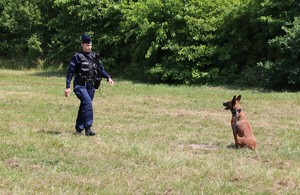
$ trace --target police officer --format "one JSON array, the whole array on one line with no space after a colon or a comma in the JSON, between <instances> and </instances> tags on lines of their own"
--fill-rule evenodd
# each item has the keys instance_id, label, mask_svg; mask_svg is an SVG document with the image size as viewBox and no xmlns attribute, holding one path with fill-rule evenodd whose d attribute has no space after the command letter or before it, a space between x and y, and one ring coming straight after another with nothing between
<instances>
[{"instance_id":1,"label":"police officer","mask_svg":"<svg viewBox=\"0 0 300 195\"><path fill-rule=\"evenodd\" d=\"M80 105L77 116L75 128L77 134L81 135L83 130L85 130L85 136L94 136L95 132L91 129L93 122L93 110L92 103L94 96L95 89L96 89L100 86L101 78L104 77L111 86L114 82L109 75L105 70L99 58L98 54L92 52L92 41L89 35L83 34L81 37L81 42L82 50L80 53L76 53L71 60L68 68L68 72L66 78L66 85L65 96L68 97L71 91L71 83L73 75L75 74L74 83L73 81L74 92L80 101Z\"/></svg>"}]
</instances>

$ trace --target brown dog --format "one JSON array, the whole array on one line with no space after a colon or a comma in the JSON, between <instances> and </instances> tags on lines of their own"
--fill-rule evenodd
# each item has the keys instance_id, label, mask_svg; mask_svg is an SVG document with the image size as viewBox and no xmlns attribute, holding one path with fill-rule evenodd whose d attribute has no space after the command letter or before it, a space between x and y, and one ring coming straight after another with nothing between
<instances>
[{"instance_id":1,"label":"brown dog","mask_svg":"<svg viewBox=\"0 0 300 195\"><path fill-rule=\"evenodd\" d=\"M256 140L254 136L253 131L243 111L242 110L240 105L241 95L237 96L239 97L234 96L232 100L230 100L227 102L223 103L223 106L225 106L225 110L230 110L232 114L231 125L233 132L236 147L245 147L245 146L251 149L256 150L257 145Z\"/></svg>"}]
</instances>

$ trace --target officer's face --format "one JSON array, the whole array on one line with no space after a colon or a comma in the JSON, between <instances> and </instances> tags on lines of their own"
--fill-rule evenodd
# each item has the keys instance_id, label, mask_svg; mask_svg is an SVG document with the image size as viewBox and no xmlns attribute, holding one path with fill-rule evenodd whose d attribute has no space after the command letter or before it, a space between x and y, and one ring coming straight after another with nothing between
<instances>
[{"instance_id":1,"label":"officer's face","mask_svg":"<svg viewBox=\"0 0 300 195\"><path fill-rule=\"evenodd\" d=\"M81 44L82 46L83 52L88 52L86 53L91 52L92 47L92 43L83 43Z\"/></svg>"}]
</instances>

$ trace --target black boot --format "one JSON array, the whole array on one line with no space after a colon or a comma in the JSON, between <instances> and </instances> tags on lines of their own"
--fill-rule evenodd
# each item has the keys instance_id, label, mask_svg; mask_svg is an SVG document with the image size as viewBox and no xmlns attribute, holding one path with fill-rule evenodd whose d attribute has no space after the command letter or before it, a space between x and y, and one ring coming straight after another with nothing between
<instances>
[{"instance_id":1,"label":"black boot","mask_svg":"<svg viewBox=\"0 0 300 195\"><path fill-rule=\"evenodd\" d=\"M88 136L95 136L95 132L94 132L90 129L86 129L85 131L85 135Z\"/></svg>"},{"instance_id":2,"label":"black boot","mask_svg":"<svg viewBox=\"0 0 300 195\"><path fill-rule=\"evenodd\" d=\"M75 134L80 135L82 135L82 131L84 130L80 129L76 129L76 130Z\"/></svg>"}]
</instances>

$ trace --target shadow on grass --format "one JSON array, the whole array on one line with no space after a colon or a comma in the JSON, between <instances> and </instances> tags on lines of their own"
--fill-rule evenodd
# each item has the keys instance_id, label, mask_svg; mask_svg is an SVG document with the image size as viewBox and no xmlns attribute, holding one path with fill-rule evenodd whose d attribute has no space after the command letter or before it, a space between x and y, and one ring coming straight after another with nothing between
<instances>
[{"instance_id":1,"label":"shadow on grass","mask_svg":"<svg viewBox=\"0 0 300 195\"><path fill-rule=\"evenodd\" d=\"M40 129L38 132L38 133L51 135L55 136L58 135L62 135L63 133L59 131L50 130ZM81 136L85 135L84 136L86 135L83 133L79 134L74 131L70 131L66 133L69 134L81 137Z\"/></svg>"},{"instance_id":2,"label":"shadow on grass","mask_svg":"<svg viewBox=\"0 0 300 195\"><path fill-rule=\"evenodd\" d=\"M63 134L61 132L57 131L46 131L47 134L54 135L58 135Z\"/></svg>"},{"instance_id":3,"label":"shadow on grass","mask_svg":"<svg viewBox=\"0 0 300 195\"><path fill-rule=\"evenodd\" d=\"M233 143L229 145L227 145L228 150L229 149L237 149L234 143Z\"/></svg>"},{"instance_id":4,"label":"shadow on grass","mask_svg":"<svg viewBox=\"0 0 300 195\"><path fill-rule=\"evenodd\" d=\"M63 133L58 131L46 130L42 129L37 132L42 133L53 135L59 135Z\"/></svg>"}]
</instances>

